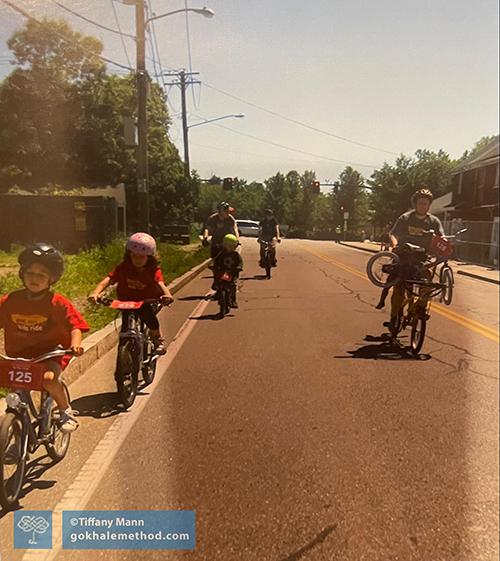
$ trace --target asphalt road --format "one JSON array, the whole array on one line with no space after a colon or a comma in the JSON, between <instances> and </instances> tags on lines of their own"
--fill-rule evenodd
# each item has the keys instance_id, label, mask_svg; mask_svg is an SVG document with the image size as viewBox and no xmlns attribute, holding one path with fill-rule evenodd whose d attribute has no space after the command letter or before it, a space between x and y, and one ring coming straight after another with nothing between
<instances>
[{"instance_id":1,"label":"asphalt road","mask_svg":"<svg viewBox=\"0 0 500 561\"><path fill-rule=\"evenodd\" d=\"M256 241L244 240L245 267L239 293L240 308L222 320L214 319L218 304L202 300L211 285L206 273L179 292L174 306L163 313L163 323L170 339L185 326L162 364L163 376L142 394L130 412L121 413L115 399L112 375L115 354L110 353L72 386L73 405L81 414L82 426L75 435L67 458L54 468L43 457L35 460L21 505L25 509L80 508L102 510L193 509L197 517L197 543L195 551L58 551L25 555L24 559L67 561L121 560L272 561L482 561L498 559L498 287L457 275L453 305L449 309L437 304L432 311L426 342L418 361L386 341L381 323L388 314L374 309L380 291L368 282L363 271L369 254L327 242L285 240L278 249L280 261L270 281L258 277ZM0 518L0 550L6 560L21 560L25 551L12 549L12 513Z\"/></svg>"}]
</instances>

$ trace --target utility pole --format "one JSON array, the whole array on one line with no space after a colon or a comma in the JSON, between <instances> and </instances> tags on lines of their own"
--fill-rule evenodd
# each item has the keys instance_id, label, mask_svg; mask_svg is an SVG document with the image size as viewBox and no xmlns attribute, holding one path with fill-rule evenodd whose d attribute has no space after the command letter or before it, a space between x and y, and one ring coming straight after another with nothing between
<instances>
[{"instance_id":1,"label":"utility pole","mask_svg":"<svg viewBox=\"0 0 500 561\"><path fill-rule=\"evenodd\" d=\"M171 83L167 83L164 85L179 85L181 89L182 122L183 126L184 161L184 170L186 179L190 178L189 139L188 138L187 109L186 100L186 90L188 85L200 84L200 82L192 79L192 76L200 74L197 72L186 72L183 70L179 72L167 72L162 74L165 76L178 78L178 80Z\"/></svg>"},{"instance_id":2,"label":"utility pole","mask_svg":"<svg viewBox=\"0 0 500 561\"><path fill-rule=\"evenodd\" d=\"M137 182L138 210L140 226L145 232L150 232L150 219L149 196L147 141L147 107L148 79L146 70L145 55L145 9L144 0L136 0L136 53L137 57L136 66L137 95L138 113L137 123L138 131L138 143L136 159L137 165Z\"/></svg>"},{"instance_id":3,"label":"utility pole","mask_svg":"<svg viewBox=\"0 0 500 561\"><path fill-rule=\"evenodd\" d=\"M187 120L186 97L186 74L183 69L180 73L181 101L182 111L183 138L184 150L184 163L185 175L188 180L190 177L190 168L189 153L188 130Z\"/></svg>"}]
</instances>

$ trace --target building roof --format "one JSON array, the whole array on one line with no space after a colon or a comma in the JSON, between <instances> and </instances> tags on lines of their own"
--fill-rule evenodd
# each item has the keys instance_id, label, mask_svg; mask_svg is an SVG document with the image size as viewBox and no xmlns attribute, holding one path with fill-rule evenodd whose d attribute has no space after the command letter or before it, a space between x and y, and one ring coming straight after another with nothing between
<instances>
[{"instance_id":1,"label":"building roof","mask_svg":"<svg viewBox=\"0 0 500 561\"><path fill-rule=\"evenodd\" d=\"M450 207L452 202L453 192L451 191L439 197L432 202L429 212L432 214L441 214L447 210L451 209L445 207Z\"/></svg>"},{"instance_id":2,"label":"building roof","mask_svg":"<svg viewBox=\"0 0 500 561\"><path fill-rule=\"evenodd\" d=\"M461 163L453 172L454 175L471 169L474 169L497 163L499 159L500 146L499 137L497 136L477 154Z\"/></svg>"}]
</instances>

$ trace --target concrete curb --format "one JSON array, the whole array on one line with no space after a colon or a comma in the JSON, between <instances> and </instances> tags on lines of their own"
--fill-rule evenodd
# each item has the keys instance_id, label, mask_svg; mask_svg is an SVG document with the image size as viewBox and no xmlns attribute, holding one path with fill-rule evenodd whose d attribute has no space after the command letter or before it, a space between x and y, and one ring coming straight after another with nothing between
<instances>
[{"instance_id":1,"label":"concrete curb","mask_svg":"<svg viewBox=\"0 0 500 561\"><path fill-rule=\"evenodd\" d=\"M458 274L472 278L478 280L491 283L498 285L500 285L500 280L491 279L487 277L483 277L483 276L468 272L460 270L458 270L457 273Z\"/></svg>"},{"instance_id":2,"label":"concrete curb","mask_svg":"<svg viewBox=\"0 0 500 561\"><path fill-rule=\"evenodd\" d=\"M500 281L486 277L476 274L457 269L457 274L463 275L474 279L495 284L500 285ZM377 253L380 251L374 249L368 248L364 248L352 245L348 242L340 242L341 245L362 251L373 253Z\"/></svg>"},{"instance_id":3,"label":"concrete curb","mask_svg":"<svg viewBox=\"0 0 500 561\"><path fill-rule=\"evenodd\" d=\"M64 380L69 385L75 381L100 358L106 354L109 350L115 346L118 340L119 325L118 321L114 320L102 329L85 338L82 345L84 349L84 354L76 360L72 361L68 366L64 372ZM174 294L198 276L210 263L212 259L208 259L203 262L181 276L173 280L168 286L169 290ZM4 411L5 407L5 401L2 397L0 400L0 411Z\"/></svg>"}]
</instances>

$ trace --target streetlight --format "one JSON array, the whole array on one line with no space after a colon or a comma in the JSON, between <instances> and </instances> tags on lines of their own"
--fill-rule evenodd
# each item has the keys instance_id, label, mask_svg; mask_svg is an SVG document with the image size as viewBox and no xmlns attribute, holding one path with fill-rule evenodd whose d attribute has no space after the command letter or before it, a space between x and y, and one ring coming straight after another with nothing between
<instances>
[{"instance_id":1,"label":"streetlight","mask_svg":"<svg viewBox=\"0 0 500 561\"><path fill-rule=\"evenodd\" d=\"M197 126L217 121L228 118L244 118L245 114L241 113L239 114L232 114L219 117L202 121L197 123L192 124L187 126L188 129Z\"/></svg>"},{"instance_id":2,"label":"streetlight","mask_svg":"<svg viewBox=\"0 0 500 561\"><path fill-rule=\"evenodd\" d=\"M179 13L185 12L189 12L191 11L199 14L205 17L210 18L214 17L215 13L214 11L206 7L201 8L188 8L175 10L167 13L156 16L149 17L146 21L146 26L150 22L155 20Z\"/></svg>"},{"instance_id":3,"label":"streetlight","mask_svg":"<svg viewBox=\"0 0 500 561\"><path fill-rule=\"evenodd\" d=\"M184 135L184 150L185 168L186 178L189 179L190 175L189 143L188 138L188 130L191 128L202 125L225 119L230 118L244 118L246 114L240 113L238 114L230 114L212 119L208 119L200 122L189 125L187 123L183 123Z\"/></svg>"},{"instance_id":4,"label":"streetlight","mask_svg":"<svg viewBox=\"0 0 500 561\"><path fill-rule=\"evenodd\" d=\"M179 13L192 11L207 17L214 17L214 12L207 7L199 8L188 8L180 9L146 19L145 8L145 0L122 0L124 4L135 5L136 25L136 56L137 96L138 110L137 117L138 136L137 159L137 186L139 213L141 224L145 231L149 232L150 224L149 192L148 179L147 143L147 75L145 59L145 33L147 24L152 21L158 19Z\"/></svg>"}]
</instances>

